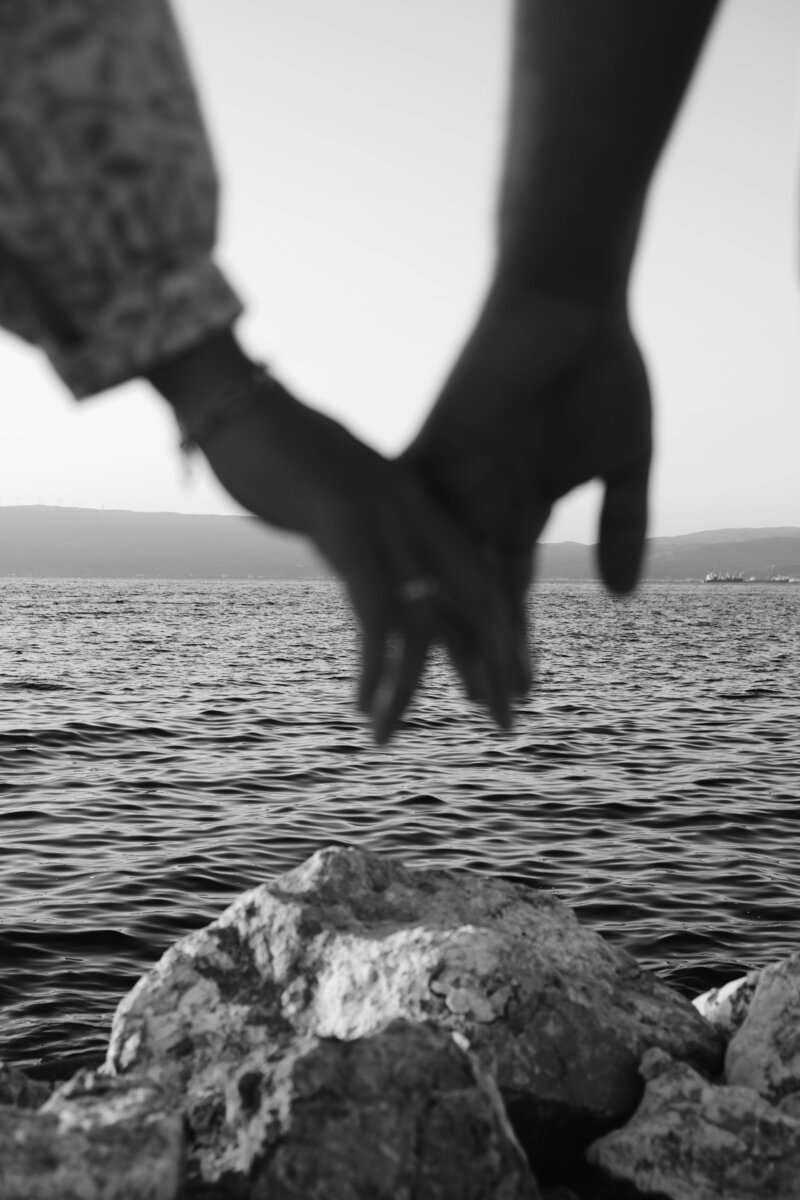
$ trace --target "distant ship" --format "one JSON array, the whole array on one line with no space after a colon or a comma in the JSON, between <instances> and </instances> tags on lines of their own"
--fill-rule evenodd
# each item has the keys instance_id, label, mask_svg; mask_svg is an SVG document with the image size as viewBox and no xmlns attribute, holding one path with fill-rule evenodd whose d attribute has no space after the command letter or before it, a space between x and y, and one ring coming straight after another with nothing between
<instances>
[{"instance_id":1,"label":"distant ship","mask_svg":"<svg viewBox=\"0 0 800 1200\"><path fill-rule=\"evenodd\" d=\"M705 575L703 582L708 583L771 583L794 584L800 583L800 577L787 575L775 575L767 577L757 577L753 575L746 577L741 572L737 573L711 571Z\"/></svg>"}]
</instances>

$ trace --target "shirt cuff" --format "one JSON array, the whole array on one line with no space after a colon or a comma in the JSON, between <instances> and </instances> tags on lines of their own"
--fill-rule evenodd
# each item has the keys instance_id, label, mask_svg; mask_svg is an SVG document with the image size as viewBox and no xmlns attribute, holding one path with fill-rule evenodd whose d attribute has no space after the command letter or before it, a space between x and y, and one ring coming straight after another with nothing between
<instances>
[{"instance_id":1,"label":"shirt cuff","mask_svg":"<svg viewBox=\"0 0 800 1200\"><path fill-rule=\"evenodd\" d=\"M181 266L165 274L129 282L123 291L111 296L95 315L90 328L79 340L67 346L44 339L41 343L56 371L77 399L82 399L147 373L156 364L167 360L201 341L208 335L231 326L244 309L240 300L219 269L210 259L204 258Z\"/></svg>"}]
</instances>

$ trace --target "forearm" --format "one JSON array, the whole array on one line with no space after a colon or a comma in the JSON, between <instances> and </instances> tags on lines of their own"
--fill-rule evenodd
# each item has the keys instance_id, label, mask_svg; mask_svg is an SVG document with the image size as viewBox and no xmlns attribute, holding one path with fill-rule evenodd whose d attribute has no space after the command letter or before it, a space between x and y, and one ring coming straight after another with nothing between
<instances>
[{"instance_id":1,"label":"forearm","mask_svg":"<svg viewBox=\"0 0 800 1200\"><path fill-rule=\"evenodd\" d=\"M247 357L230 329L211 335L175 357L153 366L145 376L170 403L183 433L185 445L200 447L221 484L238 503L274 526L314 537L319 520L320 499L314 482L323 473L317 461L321 452L318 442L328 449L335 435L327 429L319 430L326 419L294 398L281 384Z\"/></svg>"},{"instance_id":2,"label":"forearm","mask_svg":"<svg viewBox=\"0 0 800 1200\"><path fill-rule=\"evenodd\" d=\"M498 281L605 303L623 301L649 182L692 73L718 0L516 0L510 111L499 215Z\"/></svg>"}]
</instances>

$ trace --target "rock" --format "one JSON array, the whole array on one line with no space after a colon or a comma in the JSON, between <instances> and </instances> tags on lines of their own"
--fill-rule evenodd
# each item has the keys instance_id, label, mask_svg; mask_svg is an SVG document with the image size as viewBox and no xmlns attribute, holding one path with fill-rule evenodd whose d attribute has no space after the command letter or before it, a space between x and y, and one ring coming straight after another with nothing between
<instances>
[{"instance_id":1,"label":"rock","mask_svg":"<svg viewBox=\"0 0 800 1200\"><path fill-rule=\"evenodd\" d=\"M295 870L240 897L216 922L175 944L120 1005L114 1021L106 1067L112 1073L140 1072L164 1086L177 1104L186 1093L195 1098L188 1121L196 1133L203 1125L199 1097L222 1129L240 1127L238 1084L250 1061L274 1063L273 1074L296 1054L295 1044L310 1036L351 1041L372 1035L397 1019L431 1023L464 1037L486 1071L497 1079L520 1141L537 1162L574 1154L596 1133L625 1118L634 1109L643 1088L636 1068L643 1051L653 1045L714 1071L721 1063L722 1039L688 1002L586 928L550 894L475 875L406 870L399 862L362 851L336 849L319 852ZM240 1139L257 1159L258 1137ZM220 1166L222 1142L208 1161Z\"/></svg>"},{"instance_id":2,"label":"rock","mask_svg":"<svg viewBox=\"0 0 800 1200\"><path fill-rule=\"evenodd\" d=\"M100 1071L81 1070L73 1078L59 1086L49 1097L39 1112L57 1115L62 1128L80 1127L86 1129L138 1120L149 1123L166 1116L167 1100L163 1090L148 1077L131 1074L124 1077L113 1077Z\"/></svg>"},{"instance_id":3,"label":"rock","mask_svg":"<svg viewBox=\"0 0 800 1200\"><path fill-rule=\"evenodd\" d=\"M38 1112L0 1107L0 1196L5 1200L173 1200L180 1195L183 1176L183 1134L181 1117L166 1114L160 1109L161 1093L150 1081L102 1079L89 1072L61 1088Z\"/></svg>"},{"instance_id":4,"label":"rock","mask_svg":"<svg viewBox=\"0 0 800 1200\"><path fill-rule=\"evenodd\" d=\"M800 952L697 997L692 1003L728 1040L724 1066L724 1082L750 1087L788 1112L800 1112Z\"/></svg>"},{"instance_id":5,"label":"rock","mask_svg":"<svg viewBox=\"0 0 800 1200\"><path fill-rule=\"evenodd\" d=\"M48 1099L53 1089L47 1084L32 1079L20 1070L4 1063L0 1063L0 1106L9 1106L22 1109L36 1109Z\"/></svg>"},{"instance_id":6,"label":"rock","mask_svg":"<svg viewBox=\"0 0 800 1200\"><path fill-rule=\"evenodd\" d=\"M754 982L748 985L749 1001L740 1024L729 1043L725 1059L725 1078L728 1083L750 1087L772 1102L784 1102L784 1110L800 1102L800 952L756 972Z\"/></svg>"},{"instance_id":7,"label":"rock","mask_svg":"<svg viewBox=\"0 0 800 1200\"><path fill-rule=\"evenodd\" d=\"M758 979L759 972L755 971L747 975L728 982L720 987L711 990L694 999L692 1003L699 1013L724 1035L726 1039L730 1038L743 1021Z\"/></svg>"},{"instance_id":8,"label":"rock","mask_svg":"<svg viewBox=\"0 0 800 1200\"><path fill-rule=\"evenodd\" d=\"M771 1105L747 1087L710 1084L688 1065L673 1061L663 1051L651 1050L644 1057L641 1070L647 1082L643 1100L633 1118L623 1127L599 1139L587 1151L587 1161L602 1168L617 1179L628 1181L647 1194L656 1193L678 1200L800 1200L800 1122Z\"/></svg>"},{"instance_id":9,"label":"rock","mask_svg":"<svg viewBox=\"0 0 800 1200\"><path fill-rule=\"evenodd\" d=\"M452 1036L431 1026L396 1022L377 1034L350 1042L308 1036L280 1066L279 1075L261 1094L267 1096L272 1143L249 1196L254 1200L449 1200L456 1197L482 1196L505 1200L538 1200L540 1194L526 1161L514 1138L496 1089ZM266 1077L258 1077L250 1064L247 1085L259 1093Z\"/></svg>"}]
</instances>

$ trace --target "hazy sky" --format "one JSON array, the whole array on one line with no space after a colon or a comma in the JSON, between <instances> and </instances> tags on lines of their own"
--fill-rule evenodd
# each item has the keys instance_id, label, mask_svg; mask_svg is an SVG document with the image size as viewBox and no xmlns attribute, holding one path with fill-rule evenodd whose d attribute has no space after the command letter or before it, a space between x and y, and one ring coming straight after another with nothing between
<instances>
[{"instance_id":1,"label":"hazy sky","mask_svg":"<svg viewBox=\"0 0 800 1200\"><path fill-rule=\"evenodd\" d=\"M240 332L250 352L268 361L290 385L387 453L399 450L417 429L478 306L491 261L493 200L500 158L508 55L510 4L484 0L177 0L176 10L192 56L225 187L219 259L249 305ZM797 162L800 7L792 0L727 0L656 181L635 276L634 315L655 385L658 442L651 534L664 535L729 526L800 525L800 311ZM77 406L35 351L0 333L4 412L0 448L0 504L38 503L198 512L237 511L197 459L187 480L171 416L163 403L138 382ZM547 538L595 541L596 501L589 490L562 508L547 530Z\"/></svg>"}]
</instances>

